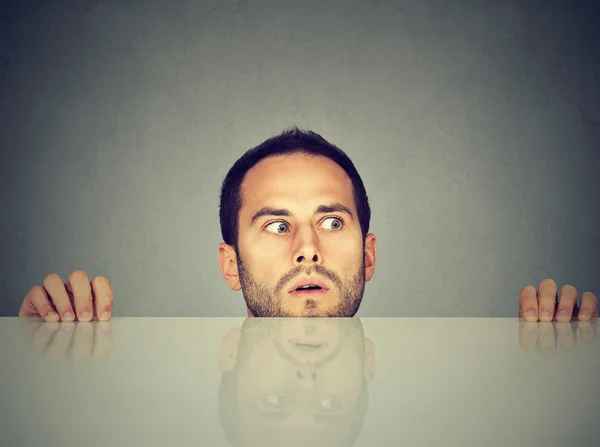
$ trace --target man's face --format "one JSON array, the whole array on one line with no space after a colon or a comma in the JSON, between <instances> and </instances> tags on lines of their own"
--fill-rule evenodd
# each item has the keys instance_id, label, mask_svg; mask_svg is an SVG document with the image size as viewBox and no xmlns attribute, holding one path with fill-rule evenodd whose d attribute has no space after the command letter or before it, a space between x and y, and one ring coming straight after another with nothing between
<instances>
[{"instance_id":1,"label":"man's face","mask_svg":"<svg viewBox=\"0 0 600 447\"><path fill-rule=\"evenodd\" d=\"M369 234L367 246L369 270L365 275L365 247L355 205L351 180L342 168L327 158L295 154L268 158L260 162L248 172L242 186L243 203L239 217L238 253L236 259L239 282L250 313L258 317L283 316L314 316L347 317L355 314L362 299L365 281L371 278L374 261L374 236ZM304 277L321 281L322 289L302 292L293 290L295 283Z\"/></svg>"}]
</instances>

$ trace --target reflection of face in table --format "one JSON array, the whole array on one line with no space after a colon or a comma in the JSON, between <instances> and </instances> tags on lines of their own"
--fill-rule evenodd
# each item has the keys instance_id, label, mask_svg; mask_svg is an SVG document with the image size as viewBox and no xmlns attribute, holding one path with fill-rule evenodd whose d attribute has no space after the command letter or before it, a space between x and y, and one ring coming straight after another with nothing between
<instances>
[{"instance_id":1,"label":"reflection of face in table","mask_svg":"<svg viewBox=\"0 0 600 447\"><path fill-rule=\"evenodd\" d=\"M220 419L227 438L232 445L331 445L353 445L362 427L369 403L367 381L373 374L373 345L364 335L360 319L262 319L252 318L246 320L241 330L233 329L224 337L220 351L219 365L222 375L219 392Z\"/></svg>"}]
</instances>

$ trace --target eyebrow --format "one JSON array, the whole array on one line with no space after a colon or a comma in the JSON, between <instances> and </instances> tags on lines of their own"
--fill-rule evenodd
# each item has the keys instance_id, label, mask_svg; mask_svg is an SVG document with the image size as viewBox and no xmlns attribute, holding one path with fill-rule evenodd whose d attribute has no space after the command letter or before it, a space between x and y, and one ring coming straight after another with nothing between
<instances>
[{"instance_id":1,"label":"eyebrow","mask_svg":"<svg viewBox=\"0 0 600 447\"><path fill-rule=\"evenodd\" d=\"M262 208L254 214L251 220L251 226L260 218L264 216L286 216L288 217L292 215L290 211L286 209L270 207L267 206ZM335 213L333 212L348 214L351 218L355 218L349 208L342 204L338 202L333 204L325 205L321 205L315 210L314 214Z\"/></svg>"}]
</instances>

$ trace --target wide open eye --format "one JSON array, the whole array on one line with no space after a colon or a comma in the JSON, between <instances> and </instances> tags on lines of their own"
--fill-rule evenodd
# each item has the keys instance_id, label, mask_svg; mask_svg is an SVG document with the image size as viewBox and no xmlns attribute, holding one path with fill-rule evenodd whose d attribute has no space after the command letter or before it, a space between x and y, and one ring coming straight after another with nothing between
<instances>
[{"instance_id":1,"label":"wide open eye","mask_svg":"<svg viewBox=\"0 0 600 447\"><path fill-rule=\"evenodd\" d=\"M323 226L324 224L326 228L324 229L336 230L340 230L343 226L344 222L341 218L333 217L329 217L331 218L326 218L323 222ZM327 228L328 225L331 228Z\"/></svg>"},{"instance_id":2,"label":"wide open eye","mask_svg":"<svg viewBox=\"0 0 600 447\"><path fill-rule=\"evenodd\" d=\"M288 228L288 224L284 222L278 221L270 224L265 227L266 230L273 233L278 233L278 234L287 232Z\"/></svg>"}]
</instances>

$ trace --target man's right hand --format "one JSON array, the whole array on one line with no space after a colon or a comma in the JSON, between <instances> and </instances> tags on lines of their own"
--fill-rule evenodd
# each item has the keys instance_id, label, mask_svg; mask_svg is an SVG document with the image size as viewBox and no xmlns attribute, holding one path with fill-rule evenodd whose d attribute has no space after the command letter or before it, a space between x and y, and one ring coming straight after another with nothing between
<instances>
[{"instance_id":1,"label":"man's right hand","mask_svg":"<svg viewBox=\"0 0 600 447\"><path fill-rule=\"evenodd\" d=\"M52 322L63 321L70 322L76 319L80 321L91 321L94 317L101 321L108 321L111 317L114 300L111 285L107 278L99 276L90 281L86 272L79 270L72 273L65 284L59 275L51 274L46 277L42 286L34 286L25 297L19 312L19 317L42 317L45 321Z\"/></svg>"}]
</instances>

